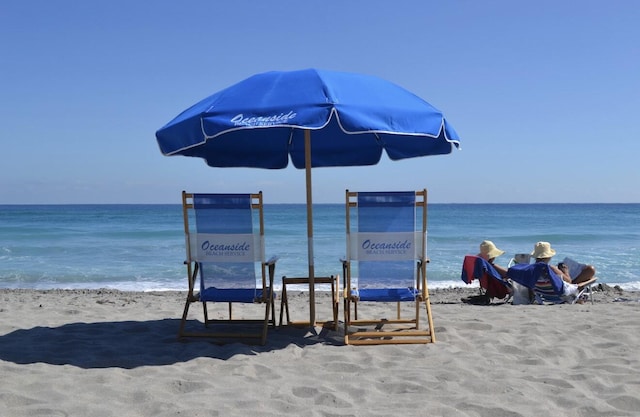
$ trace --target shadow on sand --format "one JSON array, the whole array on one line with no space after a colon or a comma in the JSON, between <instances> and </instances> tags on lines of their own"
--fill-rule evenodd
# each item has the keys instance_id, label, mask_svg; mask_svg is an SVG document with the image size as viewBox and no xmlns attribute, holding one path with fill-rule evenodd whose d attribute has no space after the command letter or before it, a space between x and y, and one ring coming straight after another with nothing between
<instances>
[{"instance_id":1,"label":"shadow on sand","mask_svg":"<svg viewBox=\"0 0 640 417\"><path fill-rule=\"evenodd\" d=\"M131 369L143 366L158 366L186 362L195 358L207 357L225 360L237 355L254 355L264 352L286 348L291 345L306 346L320 343L328 345L342 345L342 338L335 332L324 329L316 333L307 328L299 328L287 327L270 329L267 342L264 346L243 344L238 342L222 345L216 344L209 339L195 339L179 340L176 335L180 319L165 319L160 320L83 323L72 323L57 327L36 327L28 329L20 329L0 336L0 360L22 364L44 363L55 365L70 365L82 368L108 368L113 367Z\"/></svg>"}]
</instances>

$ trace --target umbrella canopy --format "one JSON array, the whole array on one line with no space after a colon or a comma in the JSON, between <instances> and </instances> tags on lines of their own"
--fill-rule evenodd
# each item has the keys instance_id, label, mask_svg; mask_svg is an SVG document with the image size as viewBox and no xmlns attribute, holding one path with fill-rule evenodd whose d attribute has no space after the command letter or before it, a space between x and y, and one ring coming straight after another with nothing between
<instances>
[{"instance_id":1,"label":"umbrella canopy","mask_svg":"<svg viewBox=\"0 0 640 417\"><path fill-rule=\"evenodd\" d=\"M441 112L416 95L388 81L367 75L311 69L285 72L275 71L255 75L210 96L184 111L155 133L162 154L201 157L212 167L251 167L271 169L286 168L290 158L295 168L306 168L307 197L309 277L310 281L310 322L315 322L311 167L352 166L374 165L378 163L384 150L391 160L431 155L447 154L460 145L458 135L445 119Z\"/></svg>"}]
</instances>

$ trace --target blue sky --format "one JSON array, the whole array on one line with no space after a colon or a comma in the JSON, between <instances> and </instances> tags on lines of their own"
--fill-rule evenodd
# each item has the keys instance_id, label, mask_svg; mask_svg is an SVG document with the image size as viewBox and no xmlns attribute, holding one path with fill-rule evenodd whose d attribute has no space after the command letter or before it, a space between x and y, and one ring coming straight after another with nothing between
<instances>
[{"instance_id":1,"label":"blue sky","mask_svg":"<svg viewBox=\"0 0 640 417\"><path fill-rule=\"evenodd\" d=\"M19 1L7 0L0 7L0 141L0 204L63 203L179 203L181 189L197 192L243 192L263 190L266 203L305 202L303 170L212 169L199 159L161 156L154 132L194 102L258 72L311 68L364 73L385 78L417 94L444 112L461 137L462 149L449 155L392 162L385 160L373 167L323 168L313 170L314 202L343 202L344 190L429 189L431 203L571 202L640 202L640 2L634 1L420 1L165 1L141 2Z\"/></svg>"}]
</instances>

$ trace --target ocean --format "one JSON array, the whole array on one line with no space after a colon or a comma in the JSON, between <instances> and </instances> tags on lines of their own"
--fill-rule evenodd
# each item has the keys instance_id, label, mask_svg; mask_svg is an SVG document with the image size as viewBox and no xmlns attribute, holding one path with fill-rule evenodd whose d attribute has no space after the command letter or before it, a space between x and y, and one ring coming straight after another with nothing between
<instances>
[{"instance_id":1,"label":"ocean","mask_svg":"<svg viewBox=\"0 0 640 417\"><path fill-rule=\"evenodd\" d=\"M184 238L181 205L0 205L0 288L21 289L83 289L110 288L124 290L186 290L186 278ZM504 267L515 253L531 252L536 241L549 241L557 252L554 262L560 262L566 255L580 262L595 265L600 282L630 290L640 290L640 204L431 204L428 208L428 255L431 261L427 268L429 288L463 287L460 277L462 260L465 254L477 254L480 241L488 239L507 252L496 261ZM265 204L266 255L278 255L276 276L307 276L306 209L304 204ZM315 274L319 276L342 274L340 259L345 256L344 207L341 203L314 205Z\"/></svg>"}]
</instances>

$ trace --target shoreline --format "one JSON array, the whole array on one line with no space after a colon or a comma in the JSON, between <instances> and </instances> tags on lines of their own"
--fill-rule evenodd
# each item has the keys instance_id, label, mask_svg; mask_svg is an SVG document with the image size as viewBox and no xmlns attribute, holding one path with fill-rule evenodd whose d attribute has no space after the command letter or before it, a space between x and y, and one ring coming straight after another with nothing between
<instances>
[{"instance_id":1,"label":"shoreline","mask_svg":"<svg viewBox=\"0 0 640 417\"><path fill-rule=\"evenodd\" d=\"M124 290L104 287L106 288L56 288L44 289L22 288L0 288L0 297L12 294L38 294L45 295L50 294L69 295L73 294L78 295L99 295L133 295L137 296L150 295L165 295L185 298L187 290ZM464 287L429 288L431 303L435 304L460 302L460 298L478 294L479 288L476 280L474 284ZM594 286L594 303L611 302L629 299L640 298L640 290L627 290L617 285L612 286L600 283ZM288 290L289 294L308 294L307 288L299 289L300 287ZM319 286L315 289L316 294L329 294L331 291ZM281 291L278 286L275 290L278 297ZM501 303L499 299L493 303Z\"/></svg>"}]
</instances>

